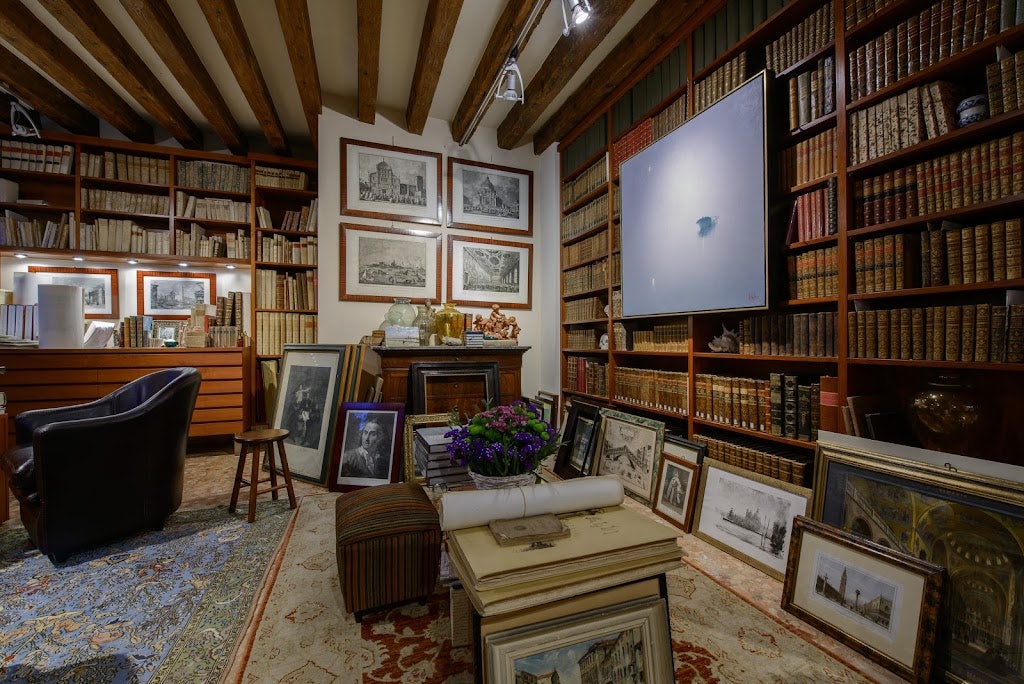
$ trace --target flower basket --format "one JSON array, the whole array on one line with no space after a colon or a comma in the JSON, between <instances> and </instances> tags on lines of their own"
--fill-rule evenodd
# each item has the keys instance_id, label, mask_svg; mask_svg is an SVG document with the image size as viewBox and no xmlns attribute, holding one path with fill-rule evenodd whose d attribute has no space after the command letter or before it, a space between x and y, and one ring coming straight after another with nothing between
<instances>
[{"instance_id":1,"label":"flower basket","mask_svg":"<svg viewBox=\"0 0 1024 684\"><path fill-rule=\"evenodd\" d=\"M471 470L467 472L477 489L491 489L512 488L526 486L534 484L537 478L535 473L531 472L516 475L504 476L494 476L482 475Z\"/></svg>"},{"instance_id":2,"label":"flower basket","mask_svg":"<svg viewBox=\"0 0 1024 684\"><path fill-rule=\"evenodd\" d=\"M453 465L466 467L470 476L480 489L531 484L536 481L536 472L545 458L558 449L558 433L549 422L543 419L541 409L534 404L522 401L515 401L510 404L486 409L475 414L466 425L455 425L445 434L452 439L446 447Z\"/></svg>"}]
</instances>

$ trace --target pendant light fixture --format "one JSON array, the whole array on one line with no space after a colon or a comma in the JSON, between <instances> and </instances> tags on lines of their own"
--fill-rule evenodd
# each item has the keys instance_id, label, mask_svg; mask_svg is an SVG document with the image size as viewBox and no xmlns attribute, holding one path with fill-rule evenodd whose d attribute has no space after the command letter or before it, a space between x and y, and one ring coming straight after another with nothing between
<instances>
[{"instance_id":1,"label":"pendant light fixture","mask_svg":"<svg viewBox=\"0 0 1024 684\"><path fill-rule=\"evenodd\" d=\"M559 0L562 11L564 28L562 34L568 38L572 27L580 25L588 19L592 10L589 0Z\"/></svg>"},{"instance_id":2,"label":"pendant light fixture","mask_svg":"<svg viewBox=\"0 0 1024 684\"><path fill-rule=\"evenodd\" d=\"M517 50L513 49L512 53L507 61L503 71L502 77L499 81L495 98L507 101L524 103L524 85L520 71L516 62Z\"/></svg>"}]
</instances>

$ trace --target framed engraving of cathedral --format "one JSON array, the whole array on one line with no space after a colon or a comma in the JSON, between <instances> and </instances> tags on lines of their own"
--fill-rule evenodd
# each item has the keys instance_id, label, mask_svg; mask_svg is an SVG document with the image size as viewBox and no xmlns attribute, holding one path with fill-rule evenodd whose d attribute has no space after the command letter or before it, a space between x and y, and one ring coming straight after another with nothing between
<instances>
[{"instance_id":1,"label":"framed engraving of cathedral","mask_svg":"<svg viewBox=\"0 0 1024 684\"><path fill-rule=\"evenodd\" d=\"M1020 591L1024 568L1024 494L1022 468L924 450L825 433L819 436L812 517L839 529L946 568L946 589L935 647L935 670L951 682L1024 681L1024 592Z\"/></svg>"},{"instance_id":2,"label":"framed engraving of cathedral","mask_svg":"<svg viewBox=\"0 0 1024 684\"><path fill-rule=\"evenodd\" d=\"M442 167L441 154L341 138L341 211L342 215L440 225L442 216L441 193L441 179Z\"/></svg>"},{"instance_id":3,"label":"framed engraving of cathedral","mask_svg":"<svg viewBox=\"0 0 1024 684\"><path fill-rule=\"evenodd\" d=\"M532 210L532 194L533 172L474 161L458 159L449 157L447 181L448 223L450 227L529 236L533 235Z\"/></svg>"},{"instance_id":4,"label":"framed engraving of cathedral","mask_svg":"<svg viewBox=\"0 0 1024 684\"><path fill-rule=\"evenodd\" d=\"M931 682L934 646L945 571L942 567L798 515L794 521L781 607L911 682Z\"/></svg>"}]
</instances>

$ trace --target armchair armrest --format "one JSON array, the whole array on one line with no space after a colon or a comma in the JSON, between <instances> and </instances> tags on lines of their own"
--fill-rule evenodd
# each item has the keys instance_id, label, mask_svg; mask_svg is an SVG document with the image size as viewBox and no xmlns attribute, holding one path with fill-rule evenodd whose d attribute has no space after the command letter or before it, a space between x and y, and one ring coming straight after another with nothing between
<instances>
[{"instance_id":1,"label":"armchair armrest","mask_svg":"<svg viewBox=\"0 0 1024 684\"><path fill-rule=\"evenodd\" d=\"M89 418L110 416L113 412L114 407L109 395L91 402L69 406L38 409L21 412L15 417L16 443L20 445L32 443L33 433L37 428L57 422L70 421Z\"/></svg>"}]
</instances>

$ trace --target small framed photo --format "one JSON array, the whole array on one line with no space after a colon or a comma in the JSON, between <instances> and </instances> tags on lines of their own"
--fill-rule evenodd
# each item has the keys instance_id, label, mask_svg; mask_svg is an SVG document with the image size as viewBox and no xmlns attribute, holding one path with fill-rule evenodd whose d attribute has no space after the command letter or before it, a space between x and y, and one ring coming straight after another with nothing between
<instances>
[{"instance_id":1,"label":"small framed photo","mask_svg":"<svg viewBox=\"0 0 1024 684\"><path fill-rule=\"evenodd\" d=\"M695 459L705 447L694 442L690 442L693 460L669 453L667 440L662 455L653 507L654 512L671 522L684 531L690 531L700 471L700 468ZM676 443L677 450L682 447Z\"/></svg>"},{"instance_id":2,"label":"small framed photo","mask_svg":"<svg viewBox=\"0 0 1024 684\"><path fill-rule=\"evenodd\" d=\"M798 515L794 520L790 553L783 591L782 608L904 678L916 682L931 682L934 649L946 570L940 566Z\"/></svg>"},{"instance_id":3,"label":"small framed photo","mask_svg":"<svg viewBox=\"0 0 1024 684\"><path fill-rule=\"evenodd\" d=\"M140 314L161 318L189 319L192 307L198 304L213 304L216 296L216 275L212 273L141 271L137 272L137 309Z\"/></svg>"},{"instance_id":4,"label":"small framed photo","mask_svg":"<svg viewBox=\"0 0 1024 684\"><path fill-rule=\"evenodd\" d=\"M448 223L449 227L528 236L533 235L532 214L532 192L533 172L485 163L448 157Z\"/></svg>"},{"instance_id":5,"label":"small framed photo","mask_svg":"<svg viewBox=\"0 0 1024 684\"><path fill-rule=\"evenodd\" d=\"M499 304L504 308L512 309L517 308L528 309L532 307L532 244L493 240L463 236L448 235L448 259L447 290L449 300L460 305L489 307L493 304Z\"/></svg>"},{"instance_id":6,"label":"small framed photo","mask_svg":"<svg viewBox=\"0 0 1024 684\"><path fill-rule=\"evenodd\" d=\"M64 285L75 285L83 288L84 313L86 319L119 319L118 269L81 268L38 266L33 265L28 268L28 272L47 274L46 279L49 284Z\"/></svg>"},{"instance_id":7,"label":"small framed photo","mask_svg":"<svg viewBox=\"0 0 1024 684\"><path fill-rule=\"evenodd\" d=\"M365 487L397 482L400 470L401 433L404 422L404 403L367 403L343 402L338 410L336 437L332 454L328 487L330 491L349 491Z\"/></svg>"},{"instance_id":8,"label":"small framed photo","mask_svg":"<svg viewBox=\"0 0 1024 684\"><path fill-rule=\"evenodd\" d=\"M404 481L426 484L427 463L426 454L417 454L415 447L415 431L422 427L445 427L449 425L453 417L451 413L435 413L431 414L406 415L404 424L403 441Z\"/></svg>"},{"instance_id":9,"label":"small framed photo","mask_svg":"<svg viewBox=\"0 0 1024 684\"><path fill-rule=\"evenodd\" d=\"M709 458L703 458L700 487L692 534L716 546L737 558L779 580L784 580L794 518L798 515L807 515L811 504L811 490L781 481Z\"/></svg>"},{"instance_id":10,"label":"small framed photo","mask_svg":"<svg viewBox=\"0 0 1024 684\"><path fill-rule=\"evenodd\" d=\"M187 326L187 321L174 319L162 320L153 319L152 328L152 336L163 341L172 341L177 342L179 346L183 346L184 340L184 332Z\"/></svg>"},{"instance_id":11,"label":"small framed photo","mask_svg":"<svg viewBox=\"0 0 1024 684\"><path fill-rule=\"evenodd\" d=\"M289 344L283 346L283 356L276 401L271 427L288 430L289 434L285 440L289 469L292 476L322 484L326 481L327 458L332 441L339 394L338 378L345 353L344 345L301 345Z\"/></svg>"},{"instance_id":12,"label":"small framed photo","mask_svg":"<svg viewBox=\"0 0 1024 684\"><path fill-rule=\"evenodd\" d=\"M558 674L557 681L576 681L586 654L615 645L608 652L614 653L615 671L623 674L607 681L634 681L632 674L642 673L642 682L668 682L674 680L672 650L666 603L664 598L646 598L539 622L531 625L490 633L483 644L486 678L490 682L507 682L524 681L524 674L530 675L528 681L539 681L539 676L550 675L543 681L556 681L551 675L552 671Z\"/></svg>"},{"instance_id":13,"label":"small framed photo","mask_svg":"<svg viewBox=\"0 0 1024 684\"><path fill-rule=\"evenodd\" d=\"M418 303L428 299L439 302L441 298L441 265L442 253L440 233L349 224L341 224L339 281L340 285L340 300L357 301L391 302L396 297L406 297Z\"/></svg>"},{"instance_id":14,"label":"small framed photo","mask_svg":"<svg viewBox=\"0 0 1024 684\"><path fill-rule=\"evenodd\" d=\"M340 142L341 190L341 211L342 215L440 225L442 216L441 192L442 154L342 138Z\"/></svg>"},{"instance_id":15,"label":"small framed photo","mask_svg":"<svg viewBox=\"0 0 1024 684\"><path fill-rule=\"evenodd\" d=\"M561 443L555 465L555 473L564 480L591 474L592 455L600 422L600 407L585 402L573 400L569 405L561 435Z\"/></svg>"},{"instance_id":16,"label":"small framed photo","mask_svg":"<svg viewBox=\"0 0 1024 684\"><path fill-rule=\"evenodd\" d=\"M665 424L659 421L602 407L599 436L595 450L596 474L618 476L626 491L634 498L649 506L652 502L656 470L663 448Z\"/></svg>"}]
</instances>

